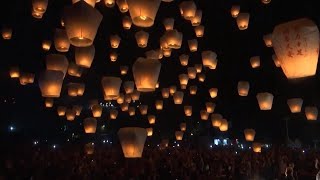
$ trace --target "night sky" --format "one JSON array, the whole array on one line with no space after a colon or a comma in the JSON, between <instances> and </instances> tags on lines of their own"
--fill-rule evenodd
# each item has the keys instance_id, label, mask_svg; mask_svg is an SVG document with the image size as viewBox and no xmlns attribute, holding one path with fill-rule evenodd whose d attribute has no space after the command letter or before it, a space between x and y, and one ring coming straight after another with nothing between
<instances>
[{"instance_id":1,"label":"night sky","mask_svg":"<svg viewBox=\"0 0 320 180\"><path fill-rule=\"evenodd\" d=\"M31 0L9 0L1 2L0 21L0 26L7 26L13 28L13 36L11 40L4 40L0 37L0 80L1 84L0 93L0 133L4 140L15 135L19 136L21 140L37 138L57 140L68 138L73 133L85 136L81 123L84 118L91 116L91 112L88 108L88 101L95 98L104 103L101 82L101 76L117 76L122 78L123 82L127 80L133 80L131 66L138 57L142 57L146 51L159 48L159 39L165 31L161 20L167 17L172 17L176 20L174 28L183 33L183 43L180 49L172 51L171 57L160 60L162 64L159 80L160 88L153 93L141 93L140 100L133 105L144 104L149 105L148 113L156 115L157 119L152 139L157 143L161 137L174 138L174 132L179 129L180 122L187 122L187 138L191 132L197 136L220 136L243 139L243 129L248 128L254 128L257 132L256 136L257 140L283 142L286 136L285 125L287 119L289 128L289 135L291 139L299 138L304 141L309 142L320 137L320 129L318 121L307 121L304 112L304 106L320 106L320 92L319 71L315 76L296 80L288 80L280 68L276 67L272 59L273 49L265 46L262 36L271 33L276 25L295 19L306 17L312 20L319 26L320 20L320 14L316 1L310 0L306 1L272 0L270 4L266 5L259 0L199 0L195 1L197 8L203 11L202 23L205 27L205 33L203 38L197 38L199 45L197 52L190 53L187 41L196 38L193 28L190 23L182 18L179 11L178 4L183 0L176 0L170 3L162 2L158 11L154 26L143 29L150 33L148 47L144 49L138 47L135 40L134 33L142 29L132 25L131 30L123 30L122 25L122 18L124 14L119 11L118 7L107 8L103 2L97 3L95 8L103 15L103 19L94 42L96 52L92 67L84 70L81 78L66 76L60 98L55 101L55 106L49 109L44 107L44 99L41 95L37 80L41 71L45 69L45 58L47 54L57 53L53 44L49 52L43 51L41 46L43 39L53 40L54 31L57 27L61 28L60 20L64 5L71 5L71 0L49 0L48 8L42 19L35 19L31 14ZM216 70L204 69L206 81L200 84L197 79L189 81L188 87L193 84L198 86L197 96L191 96L185 89L184 104L193 106L193 117L185 117L182 105L174 105L172 98L164 99L164 108L161 112L155 110L154 101L162 98L160 89L174 85L180 87L178 75L182 73L187 73L187 68L180 65L179 56L184 53L188 53L190 57L188 66L202 63L200 52L204 50L212 50L218 54L218 64ZM141 116L138 108L134 117L130 117L127 112L121 112L117 104L119 112L118 120L108 121L108 109L104 109L103 116L99 118L96 139L104 134L115 136L118 129L125 126L133 126L150 127L146 116ZM217 104L215 112L222 114L230 123L229 132L221 134L211 126L211 121L201 121L199 111L204 109L207 100ZM61 105L71 107L76 104L84 106L81 116L71 123L64 118L57 116L56 106ZM241 12L250 12L249 28L244 31L239 31L235 19L231 17L230 9L233 4L241 5ZM20 71L35 73L35 83L21 86L18 79L10 79L9 70L11 66L20 66ZM260 111L255 94L260 92L271 92L274 96L272 111ZM86 84L86 89L83 97L68 97L66 84L70 82L82 82ZM304 99L302 113L292 114L287 106L287 98L299 97ZM248 97L239 97L237 90L237 84L239 80L250 81L250 91ZM118 49L112 50L108 38L113 34L118 34L122 39ZM253 56L261 56L261 67L252 70L249 59ZM219 89L217 98L211 100L208 91L212 86ZM128 75L122 77L118 68L122 65L130 66ZM69 52L64 53L70 62L74 61L74 47L71 46ZM109 55L110 51L116 51L119 59L115 62L110 62ZM9 132L9 126L15 126L15 132ZM105 131L100 130L101 125L105 125Z\"/></svg>"}]
</instances>

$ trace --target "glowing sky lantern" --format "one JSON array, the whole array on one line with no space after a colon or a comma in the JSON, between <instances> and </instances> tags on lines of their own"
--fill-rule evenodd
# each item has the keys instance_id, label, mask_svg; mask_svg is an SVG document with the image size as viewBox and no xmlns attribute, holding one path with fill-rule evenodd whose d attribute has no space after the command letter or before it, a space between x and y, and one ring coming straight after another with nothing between
<instances>
[{"instance_id":1,"label":"glowing sky lantern","mask_svg":"<svg viewBox=\"0 0 320 180\"><path fill-rule=\"evenodd\" d=\"M119 138L123 153L125 158L141 158L142 156L143 151L145 142L147 135L146 129L137 127L126 127L124 128L120 128L117 134L118 134L118 138Z\"/></svg>"}]
</instances>

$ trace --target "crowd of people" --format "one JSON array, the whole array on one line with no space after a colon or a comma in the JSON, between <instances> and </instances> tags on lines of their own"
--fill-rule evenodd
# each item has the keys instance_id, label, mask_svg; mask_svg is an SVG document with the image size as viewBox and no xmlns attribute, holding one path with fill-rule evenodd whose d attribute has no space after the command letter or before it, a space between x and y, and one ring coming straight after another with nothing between
<instances>
[{"instance_id":1,"label":"crowd of people","mask_svg":"<svg viewBox=\"0 0 320 180\"><path fill-rule=\"evenodd\" d=\"M156 147L145 147L142 158L134 159L127 159L123 157L123 154L120 146L98 146L97 144L92 155L87 154L82 146L68 146L56 148L32 147L33 148L24 147L13 149L9 151L2 152L0 171L0 179L33 179L31 180L44 179L49 180L54 179L61 180L82 179L87 180L106 179L110 179L120 180L124 179L141 180L155 180L162 179L166 180L177 179L187 180L226 179L264 179L268 180L279 179L315 179L318 172L317 160L320 155L317 151L294 149L274 146L268 149L263 149L262 153L255 153L250 150L244 150L240 151L232 148L209 148L205 149L181 147L170 147L163 149Z\"/></svg>"}]
</instances>

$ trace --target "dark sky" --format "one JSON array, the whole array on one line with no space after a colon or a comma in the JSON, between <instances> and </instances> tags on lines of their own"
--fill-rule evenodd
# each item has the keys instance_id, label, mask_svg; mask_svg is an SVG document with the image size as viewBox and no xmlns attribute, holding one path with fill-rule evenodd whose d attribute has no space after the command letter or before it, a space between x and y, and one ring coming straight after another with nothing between
<instances>
[{"instance_id":1,"label":"dark sky","mask_svg":"<svg viewBox=\"0 0 320 180\"><path fill-rule=\"evenodd\" d=\"M293 139L297 137L307 140L319 137L319 122L307 122L304 113L304 107L309 104L319 107L320 93L319 72L313 77L296 80L287 80L281 69L276 67L272 60L273 49L265 46L262 37L266 34L271 33L275 25L288 21L304 17L311 18L318 26L320 15L316 1L311 0L305 1L273 0L269 5L264 5L258 0L196 0L197 7L203 11L202 23L205 27L205 34L203 38L198 39L199 44L198 51L190 54L189 66L201 63L201 50L212 50L218 54L218 65L216 70L205 69L206 82L201 84L196 80L190 80L188 85L198 85L198 96L191 96L185 92L184 104L193 105L193 118L185 118L182 105L174 105L172 98L164 100L164 111L156 112L154 106L154 100L162 98L159 90L153 93L141 94L140 103L149 105L149 113L157 115L157 124L153 127L156 131L153 138L166 137L174 138L174 131L179 129L180 122L187 122L188 133L199 128L197 135L217 135L215 130L210 126L210 121L204 122L200 120L199 111L205 108L205 102L210 101L217 103L216 112L221 113L232 125L227 135L231 137L243 138L243 129L250 127L256 129L258 140L269 139L279 141L285 138L285 119L288 119L290 137ZM88 109L84 109L81 116L73 122L68 122L63 118L57 117L56 108L46 109L37 82L39 72L45 69L45 54L57 53L53 45L48 53L41 49L42 40L47 39L53 40L54 28L61 27L60 18L64 5L71 5L71 0L50 0L47 11L42 19L38 20L31 16L31 0L8 0L1 2L0 21L0 26L8 26L13 28L13 38L9 41L0 40L0 77L1 81L0 96L0 124L1 134L8 135L8 126L13 125L17 128L17 132L27 137L56 138L68 136L74 132L83 135L83 129L80 124L84 118L88 117L91 113ZM191 24L180 16L178 5L182 0L176 0L170 4L162 2L153 27L143 29L150 33L148 47L144 49L138 48L133 34L141 29L133 25L130 31L122 29L121 19L124 15L116 8L106 8L102 1L95 6L104 16L94 43L96 50L95 59L90 69L85 70L81 78L66 76L64 83L73 82L84 82L86 86L84 97L68 98L66 86L64 86L60 98L54 104L70 106L76 104L87 106L90 99L98 99L103 102L101 83L101 76L120 76L119 65L132 65L134 61L148 50L159 48L159 38L165 31L161 21L167 17L175 18L175 29L183 33L184 38L181 49L172 51L172 57L161 60L162 66L160 77L160 88L167 87L174 84L179 86L178 75L187 72L185 67L181 67L178 56L184 53L189 53L187 40L196 38ZM120 126L135 126L149 127L146 117L140 115L136 112L137 116L131 117L126 113L121 113L116 121L106 120L109 111L105 110L104 115L99 122L99 126L106 125L106 133L114 134ZM8 71L12 65L19 66L22 72L31 72L36 74L35 83L30 85L21 86L18 81L10 79ZM235 19L230 16L230 9L233 4L241 5L241 12L250 12L250 27L244 31L239 31ZM275 95L272 111L260 111L256 98L256 93L266 91ZM108 37L112 34L118 34L122 39L119 49L115 49L119 55L117 62L111 63L109 59L110 46ZM303 112L298 114L291 114L287 105L287 98L298 97L303 98ZM237 91L237 84L239 80L248 80L251 86L248 97L239 97ZM252 69L249 60L251 56L261 56L261 67L257 69ZM212 87L219 87L219 93L217 98L213 100L209 97L208 90ZM74 59L74 49L72 46L66 55L71 63ZM134 79L130 68L127 76L122 77L123 81ZM60 128L67 124L68 128L65 133ZM97 136L102 133L98 127Z\"/></svg>"}]
</instances>

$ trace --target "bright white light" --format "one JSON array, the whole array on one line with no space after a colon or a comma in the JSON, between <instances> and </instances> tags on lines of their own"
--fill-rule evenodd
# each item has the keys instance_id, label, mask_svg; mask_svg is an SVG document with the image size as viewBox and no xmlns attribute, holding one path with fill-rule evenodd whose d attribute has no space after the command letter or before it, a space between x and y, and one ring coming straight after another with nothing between
<instances>
[{"instance_id":1,"label":"bright white light","mask_svg":"<svg viewBox=\"0 0 320 180\"><path fill-rule=\"evenodd\" d=\"M191 136L193 136L193 133L191 133Z\"/></svg>"},{"instance_id":2,"label":"bright white light","mask_svg":"<svg viewBox=\"0 0 320 180\"><path fill-rule=\"evenodd\" d=\"M53 145L54 150L56 147L56 145Z\"/></svg>"},{"instance_id":3,"label":"bright white light","mask_svg":"<svg viewBox=\"0 0 320 180\"><path fill-rule=\"evenodd\" d=\"M159 147L159 144L156 146Z\"/></svg>"},{"instance_id":4,"label":"bright white light","mask_svg":"<svg viewBox=\"0 0 320 180\"><path fill-rule=\"evenodd\" d=\"M235 153L238 154L237 150Z\"/></svg>"},{"instance_id":5,"label":"bright white light","mask_svg":"<svg viewBox=\"0 0 320 180\"><path fill-rule=\"evenodd\" d=\"M219 144L219 139L214 139L214 145L218 146Z\"/></svg>"},{"instance_id":6,"label":"bright white light","mask_svg":"<svg viewBox=\"0 0 320 180\"><path fill-rule=\"evenodd\" d=\"M179 144L177 144L177 147L179 147Z\"/></svg>"},{"instance_id":7,"label":"bright white light","mask_svg":"<svg viewBox=\"0 0 320 180\"><path fill-rule=\"evenodd\" d=\"M34 143L32 144L37 145L38 143L38 141L34 141Z\"/></svg>"},{"instance_id":8,"label":"bright white light","mask_svg":"<svg viewBox=\"0 0 320 180\"><path fill-rule=\"evenodd\" d=\"M304 149L302 152L305 153Z\"/></svg>"},{"instance_id":9,"label":"bright white light","mask_svg":"<svg viewBox=\"0 0 320 180\"><path fill-rule=\"evenodd\" d=\"M107 141L103 140L103 144L104 143Z\"/></svg>"},{"instance_id":10,"label":"bright white light","mask_svg":"<svg viewBox=\"0 0 320 180\"><path fill-rule=\"evenodd\" d=\"M210 149L211 148L214 146L210 145Z\"/></svg>"},{"instance_id":11,"label":"bright white light","mask_svg":"<svg viewBox=\"0 0 320 180\"><path fill-rule=\"evenodd\" d=\"M9 130L12 131L16 130L15 129L15 127L13 126L9 126Z\"/></svg>"}]
</instances>

